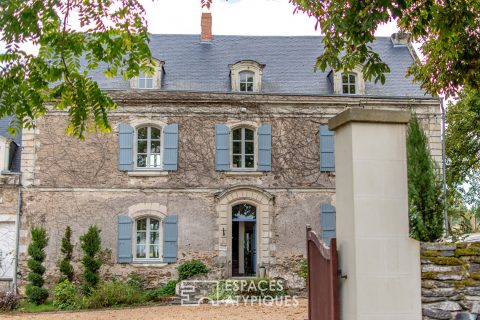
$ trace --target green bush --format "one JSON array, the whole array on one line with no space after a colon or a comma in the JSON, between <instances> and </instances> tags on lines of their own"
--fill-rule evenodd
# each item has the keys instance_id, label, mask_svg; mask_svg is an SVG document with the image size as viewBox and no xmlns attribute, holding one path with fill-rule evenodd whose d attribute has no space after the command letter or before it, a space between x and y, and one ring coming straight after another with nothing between
<instances>
[{"instance_id":1,"label":"green bush","mask_svg":"<svg viewBox=\"0 0 480 320\"><path fill-rule=\"evenodd\" d=\"M178 282L176 280L172 280L168 282L166 284L160 288L163 296L172 296L176 294L176 286Z\"/></svg>"},{"instance_id":2,"label":"green bush","mask_svg":"<svg viewBox=\"0 0 480 320\"><path fill-rule=\"evenodd\" d=\"M142 295L141 291L124 282L111 281L100 284L96 289L92 290L89 298L88 299L88 308L96 308L118 306L122 306L136 304L141 303L145 301L144 295Z\"/></svg>"},{"instance_id":3,"label":"green bush","mask_svg":"<svg viewBox=\"0 0 480 320\"><path fill-rule=\"evenodd\" d=\"M59 270L63 275L61 280L66 279L71 282L73 281L74 273L73 267L71 263L73 250L74 246L71 242L71 230L70 226L67 226L65 232L64 236L62 239L61 252L63 256L62 260L60 261Z\"/></svg>"},{"instance_id":4,"label":"green bush","mask_svg":"<svg viewBox=\"0 0 480 320\"><path fill-rule=\"evenodd\" d=\"M97 285L100 279L99 274L99 270L102 264L100 259L99 254L101 243L100 233L101 231L96 225L92 225L85 234L80 237L81 245L84 255L82 261L84 267L83 280L83 287L84 293L88 295Z\"/></svg>"},{"instance_id":5,"label":"green bush","mask_svg":"<svg viewBox=\"0 0 480 320\"><path fill-rule=\"evenodd\" d=\"M31 234L32 240L28 247L29 260L27 261L27 265L30 270L29 274L26 276L29 283L26 287L26 295L29 301L38 305L44 303L48 296L48 291L43 286L44 282L43 275L45 271L45 267L43 265L46 255L44 250L48 243L48 239L44 228L37 228L33 226L31 228Z\"/></svg>"},{"instance_id":6,"label":"green bush","mask_svg":"<svg viewBox=\"0 0 480 320\"><path fill-rule=\"evenodd\" d=\"M209 271L205 264L202 262L198 260L191 260L183 263L178 267L179 279L181 281L189 278L195 275L200 274L208 273Z\"/></svg>"},{"instance_id":7,"label":"green bush","mask_svg":"<svg viewBox=\"0 0 480 320\"><path fill-rule=\"evenodd\" d=\"M151 290L145 291L144 296L146 301L161 301L165 300L165 298L176 295L176 284L179 282L175 280L171 280L166 284L159 288Z\"/></svg>"},{"instance_id":8,"label":"green bush","mask_svg":"<svg viewBox=\"0 0 480 320\"><path fill-rule=\"evenodd\" d=\"M134 272L130 274L126 282L129 285L138 290L142 290L144 286L144 282L138 273Z\"/></svg>"},{"instance_id":9,"label":"green bush","mask_svg":"<svg viewBox=\"0 0 480 320\"><path fill-rule=\"evenodd\" d=\"M306 281L307 281L308 275L308 265L307 260L306 258L302 258L302 260L300 262L300 266L299 275Z\"/></svg>"},{"instance_id":10,"label":"green bush","mask_svg":"<svg viewBox=\"0 0 480 320\"><path fill-rule=\"evenodd\" d=\"M20 296L11 291L7 292L0 291L0 311L10 311L15 309L18 308L20 300Z\"/></svg>"},{"instance_id":11,"label":"green bush","mask_svg":"<svg viewBox=\"0 0 480 320\"><path fill-rule=\"evenodd\" d=\"M54 291L54 298L53 305L61 309L78 309L82 308L84 303L83 298L80 294L79 289L76 285L67 280L64 280L56 285Z\"/></svg>"}]
</instances>

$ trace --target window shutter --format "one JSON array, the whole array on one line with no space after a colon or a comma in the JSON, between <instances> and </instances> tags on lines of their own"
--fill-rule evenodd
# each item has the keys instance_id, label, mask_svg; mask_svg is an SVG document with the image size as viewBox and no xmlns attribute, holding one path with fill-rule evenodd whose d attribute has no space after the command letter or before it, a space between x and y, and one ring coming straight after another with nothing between
<instances>
[{"instance_id":1,"label":"window shutter","mask_svg":"<svg viewBox=\"0 0 480 320\"><path fill-rule=\"evenodd\" d=\"M215 162L215 171L230 171L230 155L229 146L230 142L229 135L229 129L226 125L220 124L215 124L215 143L216 147Z\"/></svg>"},{"instance_id":2,"label":"window shutter","mask_svg":"<svg viewBox=\"0 0 480 320\"><path fill-rule=\"evenodd\" d=\"M133 170L133 143L134 131L133 127L128 124L122 123L119 126L118 151L118 169L122 171L129 171Z\"/></svg>"},{"instance_id":3,"label":"window shutter","mask_svg":"<svg viewBox=\"0 0 480 320\"><path fill-rule=\"evenodd\" d=\"M271 124L264 124L258 128L258 171L272 171L271 147L272 141L272 128Z\"/></svg>"},{"instance_id":4,"label":"window shutter","mask_svg":"<svg viewBox=\"0 0 480 320\"><path fill-rule=\"evenodd\" d=\"M177 171L178 155L178 124L170 124L164 128L163 133L164 131L164 144L163 165L163 169L170 171Z\"/></svg>"},{"instance_id":5,"label":"window shutter","mask_svg":"<svg viewBox=\"0 0 480 320\"><path fill-rule=\"evenodd\" d=\"M334 132L329 130L327 125L321 125L319 133L320 133L320 171L325 172L331 172L335 171L334 143Z\"/></svg>"},{"instance_id":6,"label":"window shutter","mask_svg":"<svg viewBox=\"0 0 480 320\"><path fill-rule=\"evenodd\" d=\"M117 248L117 259L118 263L132 263L132 227L133 223L132 219L128 216L124 215L118 215L118 231Z\"/></svg>"},{"instance_id":7,"label":"window shutter","mask_svg":"<svg viewBox=\"0 0 480 320\"><path fill-rule=\"evenodd\" d=\"M336 234L336 208L329 204L321 204L321 233L323 241L328 245L330 245L331 238L335 238Z\"/></svg>"},{"instance_id":8,"label":"window shutter","mask_svg":"<svg viewBox=\"0 0 480 320\"><path fill-rule=\"evenodd\" d=\"M175 215L170 215L165 217L163 221L163 262L172 263L176 262L177 258L177 248L178 226L177 228L178 217Z\"/></svg>"}]
</instances>

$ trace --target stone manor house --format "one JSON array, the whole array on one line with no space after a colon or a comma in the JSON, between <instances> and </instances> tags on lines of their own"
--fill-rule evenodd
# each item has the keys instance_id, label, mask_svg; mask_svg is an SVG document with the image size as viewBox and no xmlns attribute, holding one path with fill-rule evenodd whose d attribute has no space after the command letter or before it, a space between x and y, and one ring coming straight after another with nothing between
<instances>
[{"instance_id":1,"label":"stone manor house","mask_svg":"<svg viewBox=\"0 0 480 320\"><path fill-rule=\"evenodd\" d=\"M80 275L80 250L78 239L93 223L101 228L104 265L101 272L106 276L124 277L135 271L155 285L176 277L177 263L194 258L207 262L216 277L269 275L286 279L291 286L302 286L297 273L305 248L305 225L310 224L328 241L335 233L335 189L334 134L327 127L328 119L348 108L375 108L412 111L420 118L429 137L432 155L441 160L440 112L439 99L428 96L404 74L416 57L412 48L403 35L377 38L372 47L391 68L384 85L365 80L359 67L347 73L314 71L314 63L322 50L321 37L211 36L211 14L203 13L201 35L152 35L150 46L156 62L156 70L153 76L143 74L127 82L120 78L106 79L100 70L94 77L118 104L118 109L109 114L114 133L108 134L89 134L83 142L66 135L67 114L54 110L38 121L35 130L23 130L22 137L11 137L5 132L6 120L0 126L0 169L0 235L1 279L9 283L14 279L16 243L18 238L19 272L18 285L25 285L29 228L33 225L45 225L49 236L46 265L48 281L53 284L58 278L61 239L67 225L71 226L75 243L75 272Z\"/></svg>"}]
</instances>

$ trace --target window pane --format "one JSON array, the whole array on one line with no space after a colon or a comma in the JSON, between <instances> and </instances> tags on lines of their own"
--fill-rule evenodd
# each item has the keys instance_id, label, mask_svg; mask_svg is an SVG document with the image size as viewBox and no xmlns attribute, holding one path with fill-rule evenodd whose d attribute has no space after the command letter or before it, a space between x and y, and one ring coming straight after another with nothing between
<instances>
[{"instance_id":1,"label":"window pane","mask_svg":"<svg viewBox=\"0 0 480 320\"><path fill-rule=\"evenodd\" d=\"M147 78L146 81L146 88L150 88L149 89L153 88L153 79L149 78Z\"/></svg>"},{"instance_id":2,"label":"window pane","mask_svg":"<svg viewBox=\"0 0 480 320\"><path fill-rule=\"evenodd\" d=\"M137 167L143 168L147 166L146 165L147 155L143 154L138 154L137 157Z\"/></svg>"},{"instance_id":3,"label":"window pane","mask_svg":"<svg viewBox=\"0 0 480 320\"><path fill-rule=\"evenodd\" d=\"M159 220L155 219L150 219L150 230L158 230L159 228Z\"/></svg>"},{"instance_id":4,"label":"window pane","mask_svg":"<svg viewBox=\"0 0 480 320\"><path fill-rule=\"evenodd\" d=\"M137 231L137 245L142 245L146 244L146 231Z\"/></svg>"},{"instance_id":5,"label":"window pane","mask_svg":"<svg viewBox=\"0 0 480 320\"><path fill-rule=\"evenodd\" d=\"M160 139L160 129L152 127L151 128L151 139Z\"/></svg>"},{"instance_id":6,"label":"window pane","mask_svg":"<svg viewBox=\"0 0 480 320\"><path fill-rule=\"evenodd\" d=\"M138 258L146 258L146 252L145 248L146 249L145 245L137 245L136 248L136 253L137 251L136 256Z\"/></svg>"},{"instance_id":7,"label":"window pane","mask_svg":"<svg viewBox=\"0 0 480 320\"><path fill-rule=\"evenodd\" d=\"M247 88L245 83L240 83L240 91L243 92L247 91Z\"/></svg>"},{"instance_id":8,"label":"window pane","mask_svg":"<svg viewBox=\"0 0 480 320\"><path fill-rule=\"evenodd\" d=\"M350 84L354 84L355 82L355 75L349 75L349 78Z\"/></svg>"},{"instance_id":9,"label":"window pane","mask_svg":"<svg viewBox=\"0 0 480 320\"><path fill-rule=\"evenodd\" d=\"M234 141L233 144L233 149L232 153L235 154L241 154L241 143L239 140L238 142Z\"/></svg>"},{"instance_id":10,"label":"window pane","mask_svg":"<svg viewBox=\"0 0 480 320\"><path fill-rule=\"evenodd\" d=\"M159 236L158 232L154 231L150 233L150 240L149 244L158 244L159 242Z\"/></svg>"},{"instance_id":11,"label":"window pane","mask_svg":"<svg viewBox=\"0 0 480 320\"><path fill-rule=\"evenodd\" d=\"M153 168L157 168L160 167L161 163L160 162L160 155L158 154L153 154L155 155L150 155L149 162L149 167Z\"/></svg>"},{"instance_id":12,"label":"window pane","mask_svg":"<svg viewBox=\"0 0 480 320\"><path fill-rule=\"evenodd\" d=\"M252 140L254 139L254 135L253 130L247 129L245 129L245 139L248 140Z\"/></svg>"},{"instance_id":13,"label":"window pane","mask_svg":"<svg viewBox=\"0 0 480 320\"><path fill-rule=\"evenodd\" d=\"M141 220L137 220L137 230L141 230L146 231L146 219L139 219Z\"/></svg>"},{"instance_id":14,"label":"window pane","mask_svg":"<svg viewBox=\"0 0 480 320\"><path fill-rule=\"evenodd\" d=\"M355 85L350 85L350 94L355 94Z\"/></svg>"},{"instance_id":15,"label":"window pane","mask_svg":"<svg viewBox=\"0 0 480 320\"><path fill-rule=\"evenodd\" d=\"M254 143L252 142L245 142L245 154L254 154Z\"/></svg>"},{"instance_id":16,"label":"window pane","mask_svg":"<svg viewBox=\"0 0 480 320\"><path fill-rule=\"evenodd\" d=\"M137 132L137 138L140 139L147 139L147 127L142 127L144 128L139 128Z\"/></svg>"},{"instance_id":17,"label":"window pane","mask_svg":"<svg viewBox=\"0 0 480 320\"><path fill-rule=\"evenodd\" d=\"M342 81L345 85L346 84L348 83L348 79L347 75L342 75Z\"/></svg>"},{"instance_id":18,"label":"window pane","mask_svg":"<svg viewBox=\"0 0 480 320\"><path fill-rule=\"evenodd\" d=\"M245 156L245 167L248 168L253 168L254 166L254 156L252 155L249 155Z\"/></svg>"},{"instance_id":19,"label":"window pane","mask_svg":"<svg viewBox=\"0 0 480 320\"><path fill-rule=\"evenodd\" d=\"M147 141L145 140L138 140L137 148L137 152L140 153L147 153Z\"/></svg>"},{"instance_id":20,"label":"window pane","mask_svg":"<svg viewBox=\"0 0 480 320\"><path fill-rule=\"evenodd\" d=\"M233 140L241 140L241 128L233 130Z\"/></svg>"},{"instance_id":21,"label":"window pane","mask_svg":"<svg viewBox=\"0 0 480 320\"><path fill-rule=\"evenodd\" d=\"M249 74L247 78L247 82L252 82L253 84L253 78L254 80L253 74Z\"/></svg>"},{"instance_id":22,"label":"window pane","mask_svg":"<svg viewBox=\"0 0 480 320\"><path fill-rule=\"evenodd\" d=\"M150 253L149 251L150 258L159 258L159 246L157 245L151 245L150 248Z\"/></svg>"},{"instance_id":23,"label":"window pane","mask_svg":"<svg viewBox=\"0 0 480 320\"><path fill-rule=\"evenodd\" d=\"M160 145L160 141L151 141L151 153L159 153L161 152Z\"/></svg>"},{"instance_id":24,"label":"window pane","mask_svg":"<svg viewBox=\"0 0 480 320\"><path fill-rule=\"evenodd\" d=\"M233 162L232 164L234 168L240 168L241 166L241 156L239 155L234 155L233 158Z\"/></svg>"},{"instance_id":25,"label":"window pane","mask_svg":"<svg viewBox=\"0 0 480 320\"><path fill-rule=\"evenodd\" d=\"M253 92L253 83L248 83L247 86L246 91L249 92Z\"/></svg>"},{"instance_id":26,"label":"window pane","mask_svg":"<svg viewBox=\"0 0 480 320\"><path fill-rule=\"evenodd\" d=\"M145 88L146 82L145 84L145 79L140 78L139 81L138 87L141 88Z\"/></svg>"},{"instance_id":27,"label":"window pane","mask_svg":"<svg viewBox=\"0 0 480 320\"><path fill-rule=\"evenodd\" d=\"M343 85L343 92L344 94L348 94L349 93L348 89L348 85Z\"/></svg>"}]
</instances>

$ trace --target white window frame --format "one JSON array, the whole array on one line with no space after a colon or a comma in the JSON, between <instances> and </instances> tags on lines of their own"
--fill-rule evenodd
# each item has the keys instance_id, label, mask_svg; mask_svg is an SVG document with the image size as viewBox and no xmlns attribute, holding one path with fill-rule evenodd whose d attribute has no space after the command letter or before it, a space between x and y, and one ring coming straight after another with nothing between
<instances>
[{"instance_id":1,"label":"white window frame","mask_svg":"<svg viewBox=\"0 0 480 320\"><path fill-rule=\"evenodd\" d=\"M145 262L162 261L163 257L163 219L153 216L141 216L135 218L133 225L134 230L133 253L134 251L133 258L133 262ZM159 248L159 258L149 258L150 248L151 244L150 243L150 219L158 220L159 222L158 236L159 242L158 246ZM146 219L146 237L145 248L146 246L145 252L146 258L138 258L137 255L137 226L138 220Z\"/></svg>"},{"instance_id":2,"label":"white window frame","mask_svg":"<svg viewBox=\"0 0 480 320\"><path fill-rule=\"evenodd\" d=\"M137 83L137 88L143 90L150 90L155 88L154 81L154 76L152 75L148 75L143 72L140 72ZM149 87L145 84L147 84L147 80L151 80L151 87ZM144 79L145 86L143 87L142 88L140 84L142 79L143 81Z\"/></svg>"},{"instance_id":3,"label":"white window frame","mask_svg":"<svg viewBox=\"0 0 480 320\"><path fill-rule=\"evenodd\" d=\"M255 81L256 83L255 74L253 71L246 70L244 70L239 72L239 76L238 89L239 92L243 92L246 93L251 92L255 92ZM247 89L249 84L251 84L252 91L246 90L241 90L241 88L242 84L245 84L245 89ZM249 75L253 76L252 77L252 81L250 83L248 80ZM242 76L245 75L245 79L242 79Z\"/></svg>"},{"instance_id":4,"label":"white window frame","mask_svg":"<svg viewBox=\"0 0 480 320\"><path fill-rule=\"evenodd\" d=\"M346 73L342 73L341 75L342 81L341 86L342 94L349 95L354 95L358 94L358 77L357 73L352 72L348 72ZM353 85L355 89L355 91L354 93L350 92L351 90L351 86ZM352 76L354 77L354 81L352 84L350 81L350 76ZM346 94L343 89L346 84L348 91ZM347 82L345 83L343 78L346 74L347 78Z\"/></svg>"},{"instance_id":5,"label":"white window frame","mask_svg":"<svg viewBox=\"0 0 480 320\"><path fill-rule=\"evenodd\" d=\"M164 136L163 127L155 125L149 124L143 124L135 127L134 139L134 166L135 170L142 171L159 171L163 170L163 162L164 140ZM138 167L137 163L138 155L138 130L142 128L148 128L147 131L147 164L151 153L151 129L152 127L160 130L160 167Z\"/></svg>"},{"instance_id":6,"label":"white window frame","mask_svg":"<svg viewBox=\"0 0 480 320\"><path fill-rule=\"evenodd\" d=\"M265 65L252 60L241 60L234 64L229 65L230 70L231 86L231 90L235 92L246 93L256 93L261 92L262 85L262 81L263 69ZM254 75L253 87L253 91L240 91L240 72L252 72Z\"/></svg>"},{"instance_id":7,"label":"white window frame","mask_svg":"<svg viewBox=\"0 0 480 320\"><path fill-rule=\"evenodd\" d=\"M258 145L257 128L249 126L241 125L230 128L230 167L232 171L256 171L257 169ZM249 130L253 131L254 155L253 153L254 159L254 166L251 168L245 168L245 155L246 157L245 150L245 129L249 129ZM233 143L234 142L233 137L233 131L238 129L242 129L241 138L241 147L242 167L233 167ZM238 139L234 141L239 141ZM239 154L234 154L237 155Z\"/></svg>"}]
</instances>

